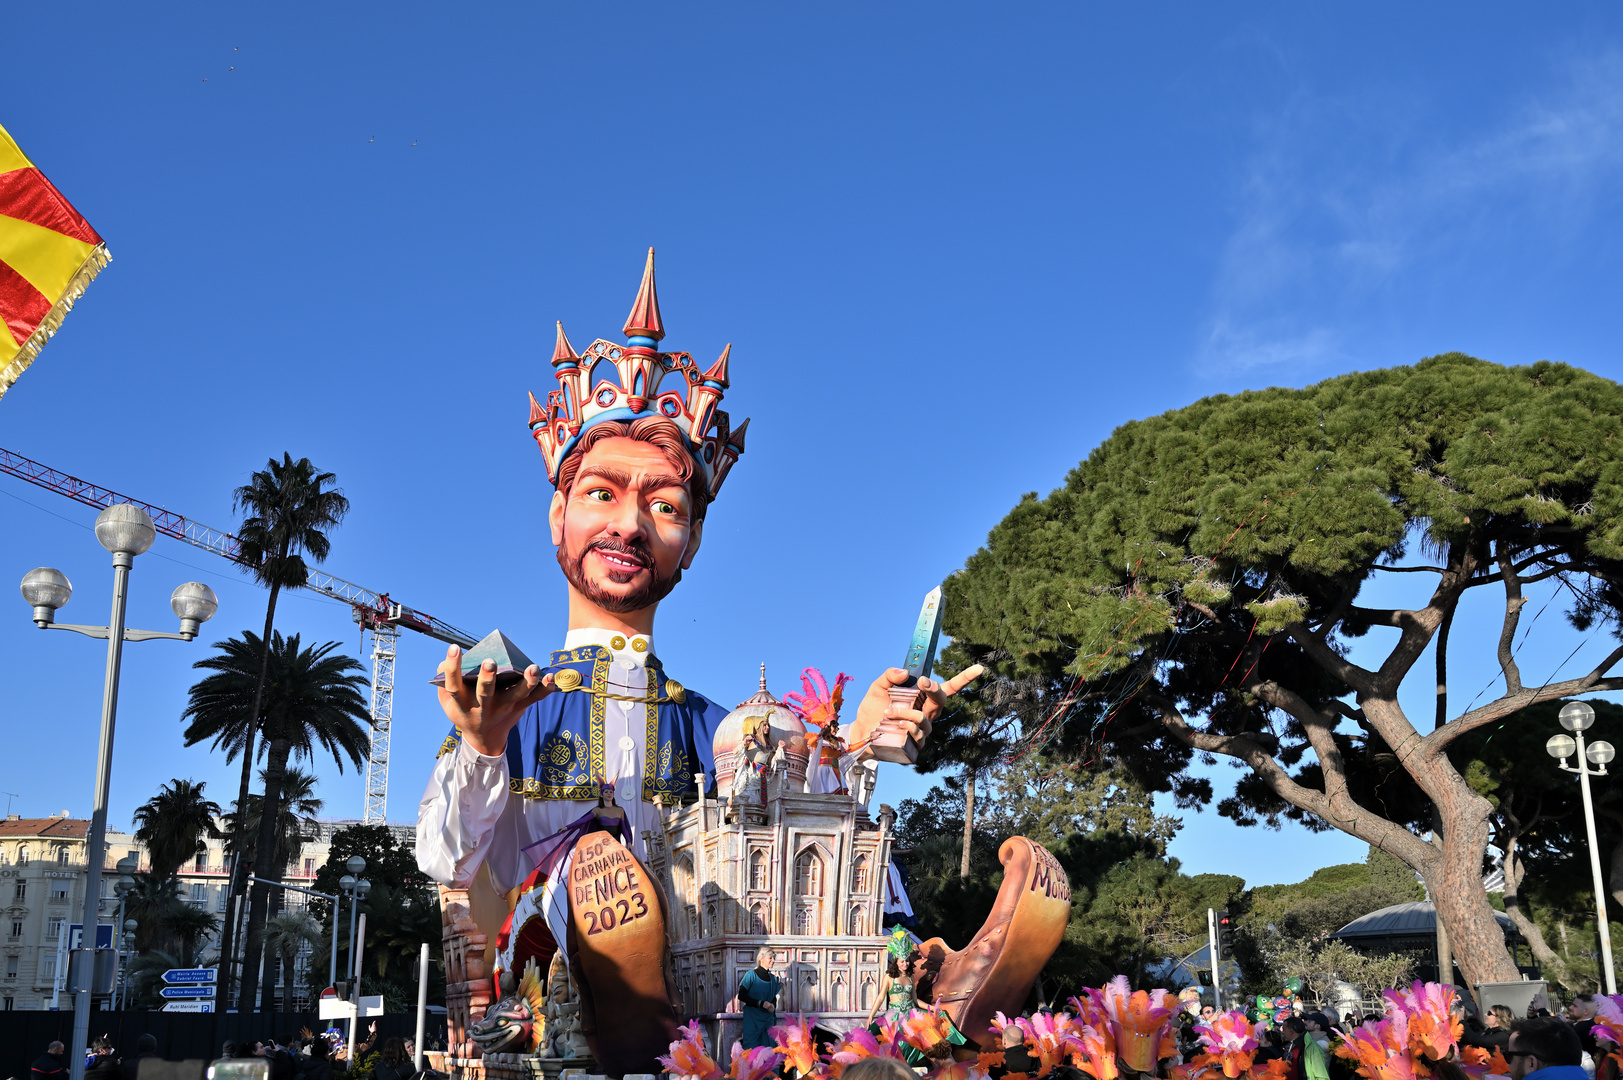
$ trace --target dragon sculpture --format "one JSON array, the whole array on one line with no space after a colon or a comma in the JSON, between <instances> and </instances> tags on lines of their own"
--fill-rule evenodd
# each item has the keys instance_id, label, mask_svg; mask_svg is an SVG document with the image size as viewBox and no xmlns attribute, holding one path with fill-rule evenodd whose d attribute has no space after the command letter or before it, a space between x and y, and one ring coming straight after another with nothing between
<instances>
[{"instance_id":1,"label":"dragon sculpture","mask_svg":"<svg viewBox=\"0 0 1623 1080\"><path fill-rule=\"evenodd\" d=\"M535 1053L545 1042L545 991L536 962L532 958L527 961L516 988L512 987L510 974L504 978L504 996L489 1008L483 1018L469 1029L469 1036L480 1048L482 1055L501 1053Z\"/></svg>"}]
</instances>

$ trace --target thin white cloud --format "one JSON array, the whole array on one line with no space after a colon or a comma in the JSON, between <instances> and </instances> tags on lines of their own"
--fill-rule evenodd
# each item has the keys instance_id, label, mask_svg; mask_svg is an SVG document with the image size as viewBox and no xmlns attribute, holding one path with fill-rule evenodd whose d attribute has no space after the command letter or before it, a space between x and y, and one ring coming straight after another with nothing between
<instances>
[{"instance_id":1,"label":"thin white cloud","mask_svg":"<svg viewBox=\"0 0 1623 1080\"><path fill-rule=\"evenodd\" d=\"M1367 342L1390 297L1435 287L1487 260L1510 261L1536 251L1540 262L1562 258L1585 239L1585 227L1604 201L1617 198L1623 173L1623 55L1614 52L1565 63L1545 87L1506 111L1484 131L1445 141L1432 134L1418 101L1317 99L1303 93L1257 123L1256 141L1237 180L1235 226L1225 246L1212 288L1211 310L1199 346L1198 366L1213 373L1268 372L1291 384L1312 380L1358 361L1350 342Z\"/></svg>"}]
</instances>

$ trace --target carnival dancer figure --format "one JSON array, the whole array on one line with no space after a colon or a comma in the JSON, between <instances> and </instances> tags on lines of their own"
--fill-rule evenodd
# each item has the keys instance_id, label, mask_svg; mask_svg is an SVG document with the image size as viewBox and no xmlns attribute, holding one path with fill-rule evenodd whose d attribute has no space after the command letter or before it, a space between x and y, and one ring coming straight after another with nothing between
<instances>
[{"instance_id":1,"label":"carnival dancer figure","mask_svg":"<svg viewBox=\"0 0 1623 1080\"><path fill-rule=\"evenodd\" d=\"M839 714L843 701L843 688L852 678L840 672L831 691L822 673L814 668L805 668L802 674L803 693L790 692L784 695L785 704L812 729L807 736L808 747L812 750L812 764L808 771L807 790L813 793L849 794L845 779L850 755L839 729Z\"/></svg>"},{"instance_id":2,"label":"carnival dancer figure","mask_svg":"<svg viewBox=\"0 0 1623 1080\"><path fill-rule=\"evenodd\" d=\"M781 739L774 748L771 739L771 722L770 714L747 726L737 754L729 803L752 802L764 807L767 802L766 778L784 755L785 742Z\"/></svg>"},{"instance_id":3,"label":"carnival dancer figure","mask_svg":"<svg viewBox=\"0 0 1623 1080\"><path fill-rule=\"evenodd\" d=\"M916 1009L923 1008L943 1017L947 1031L944 1047L930 1048L935 1053L950 1053L950 1047L963 1045L968 1041L938 1006L919 1000L919 983L925 974L927 961L905 929L897 926L886 944L889 954L887 969L868 1018L870 1034L880 1035L878 1019L882 1005L884 1014L899 1028ZM920 1065L925 1063L930 1054L909 1044L905 1044L902 1052L909 1065Z\"/></svg>"},{"instance_id":4,"label":"carnival dancer figure","mask_svg":"<svg viewBox=\"0 0 1623 1080\"><path fill-rule=\"evenodd\" d=\"M685 353L659 353L662 327L650 254L622 345L600 340L578 356L559 326L552 363L559 384L542 405L531 398L530 425L555 488L548 514L550 538L568 587L568 632L545 668L532 664L499 676L497 660L467 658L453 645L440 668L439 700L452 725L419 807L416 854L424 874L448 886L467 889L483 865L499 892L520 891L507 924L497 939L497 968L520 973L531 958L542 971L564 943L580 1002L582 1029L604 1073L652 1072L678 1031L673 989L668 983L666 916L662 892L641 861L662 825L659 806L693 794L695 773L707 789L714 786L713 736L728 711L666 676L653 639L655 612L699 553L708 508L744 447L744 424L734 431L718 406L729 383L729 348L706 370ZM891 704L890 690L910 683L905 669L887 669L867 688L852 726L852 738L866 738L888 719L922 742L948 699L981 673L974 666L944 684L920 678L918 708ZM617 838L599 822L603 784L612 785L604 798L625 814Z\"/></svg>"}]
</instances>

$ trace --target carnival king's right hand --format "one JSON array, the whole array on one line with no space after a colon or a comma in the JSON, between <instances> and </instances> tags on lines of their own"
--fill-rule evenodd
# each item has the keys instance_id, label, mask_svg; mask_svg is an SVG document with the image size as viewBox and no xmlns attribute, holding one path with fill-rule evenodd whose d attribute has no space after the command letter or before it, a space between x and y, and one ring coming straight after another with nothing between
<instances>
[{"instance_id":1,"label":"carnival king's right hand","mask_svg":"<svg viewBox=\"0 0 1623 1080\"><path fill-rule=\"evenodd\" d=\"M499 692L495 686L496 668L494 661L485 660L473 685L465 683L461 668L462 649L452 644L438 670L444 677L444 685L437 688L440 703L447 716L474 750L486 756L505 754L509 734L527 708L553 691L553 677L550 673L544 676L537 665L532 664L525 670L522 680Z\"/></svg>"}]
</instances>

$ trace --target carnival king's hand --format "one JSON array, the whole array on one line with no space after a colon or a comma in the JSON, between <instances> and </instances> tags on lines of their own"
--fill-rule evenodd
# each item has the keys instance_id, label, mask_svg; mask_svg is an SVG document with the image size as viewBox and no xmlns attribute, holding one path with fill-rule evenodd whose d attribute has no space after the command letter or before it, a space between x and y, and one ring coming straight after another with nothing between
<instances>
[{"instance_id":1,"label":"carnival king's hand","mask_svg":"<svg viewBox=\"0 0 1623 1080\"><path fill-rule=\"evenodd\" d=\"M437 671L446 678L437 692L442 709L474 750L483 755L492 756L505 753L509 733L528 707L553 692L553 676L548 674L543 677L538 666L533 664L525 670L522 681L502 690L495 688L496 666L490 659L484 662L474 684L465 683L461 669L462 649L452 644Z\"/></svg>"},{"instance_id":2,"label":"carnival king's hand","mask_svg":"<svg viewBox=\"0 0 1623 1080\"><path fill-rule=\"evenodd\" d=\"M933 722L941 715L947 701L984 672L984 668L977 664L966 669L943 684L926 677L918 679L917 688L924 694L923 709L905 709L893 704L889 693L891 688L906 685L909 677L903 668L890 668L872 683L863 697L847 738L848 745L856 747L867 743L881 723L887 719L899 721L909 734L922 744L931 733Z\"/></svg>"}]
</instances>

